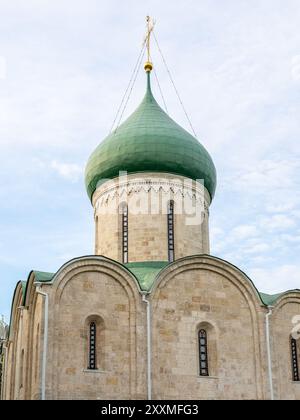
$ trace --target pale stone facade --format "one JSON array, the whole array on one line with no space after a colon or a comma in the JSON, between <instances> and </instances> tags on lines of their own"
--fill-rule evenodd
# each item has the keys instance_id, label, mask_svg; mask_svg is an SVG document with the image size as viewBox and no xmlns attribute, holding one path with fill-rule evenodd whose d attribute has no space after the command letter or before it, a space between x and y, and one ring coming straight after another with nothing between
<instances>
[{"instance_id":1,"label":"pale stone facade","mask_svg":"<svg viewBox=\"0 0 300 420\"><path fill-rule=\"evenodd\" d=\"M210 197L206 189L198 183L182 176L154 173L141 173L120 177L105 183L97 189L93 197L93 201L95 221L95 255L104 255L115 260L122 262L122 255L121 251L122 241L120 215L120 206L125 203L128 205L129 215L129 233L128 237L129 247L129 260L133 262L140 261L168 261L167 230L166 218L168 202L173 199L175 218L174 228L175 242L175 258L180 258L191 255L200 254L209 254L209 240L208 225Z\"/></svg>"},{"instance_id":2,"label":"pale stone facade","mask_svg":"<svg viewBox=\"0 0 300 420\"><path fill-rule=\"evenodd\" d=\"M152 309L152 395L154 399L270 399L270 388L268 379L267 348L265 329L265 319L267 311L254 287L246 276L230 264L214 257L200 255L181 259L167 266L156 279L149 297ZM103 257L94 256L75 259L61 268L51 283L42 285L43 292L49 295L49 311L46 366L46 399L147 399L147 333L146 306L135 277L119 264ZM13 318L6 354L7 361L2 398L7 399L37 399L41 397L44 332L44 298L36 293L35 276L31 273L24 309L19 309L23 302L22 286L18 284L13 306ZM271 324L271 337L273 382L276 399L300 399L300 383L292 381L289 341L292 317L300 311L299 294L292 292L284 295L275 306ZM87 370L87 333L86 322L91 317L103 320L104 331L100 344L101 363L98 370ZM209 332L209 355L210 377L199 377L197 331L202 324Z\"/></svg>"},{"instance_id":3,"label":"pale stone facade","mask_svg":"<svg viewBox=\"0 0 300 420\"><path fill-rule=\"evenodd\" d=\"M76 258L66 263L55 273L31 271L26 282L17 283L13 300L9 330L5 343L5 359L0 397L7 400L42 399L188 399L300 399L300 290L295 290L272 296L259 293L250 279L234 265L210 255L209 236L209 208L216 188L216 171L210 155L199 142L172 120L159 106L152 95L150 83L150 67L147 63L147 94L136 112L95 149L88 162L86 172L86 187L94 209L95 229L95 255ZM119 174L126 166L129 175Z\"/></svg>"}]
</instances>

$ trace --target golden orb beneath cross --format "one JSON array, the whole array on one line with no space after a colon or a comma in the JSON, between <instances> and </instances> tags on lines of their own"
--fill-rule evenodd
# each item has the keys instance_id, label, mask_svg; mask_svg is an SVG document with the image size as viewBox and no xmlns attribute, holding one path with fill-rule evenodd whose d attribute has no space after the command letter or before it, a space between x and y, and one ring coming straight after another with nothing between
<instances>
[{"instance_id":1,"label":"golden orb beneath cross","mask_svg":"<svg viewBox=\"0 0 300 420\"><path fill-rule=\"evenodd\" d=\"M153 68L153 66L151 62L147 61L144 66L145 71L147 72L151 72Z\"/></svg>"}]
</instances>

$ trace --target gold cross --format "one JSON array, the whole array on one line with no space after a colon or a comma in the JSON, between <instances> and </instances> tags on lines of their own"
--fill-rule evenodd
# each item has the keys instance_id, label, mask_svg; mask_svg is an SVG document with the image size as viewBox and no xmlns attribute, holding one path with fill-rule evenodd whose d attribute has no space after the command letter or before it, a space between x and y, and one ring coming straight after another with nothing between
<instances>
[{"instance_id":1,"label":"gold cross","mask_svg":"<svg viewBox=\"0 0 300 420\"><path fill-rule=\"evenodd\" d=\"M147 62L146 62L144 67L146 72L150 72L153 68L153 66L150 60L150 39L151 33L154 29L155 21L149 16L146 17L147 27L147 32L144 43L145 42L146 42L147 48Z\"/></svg>"}]
</instances>

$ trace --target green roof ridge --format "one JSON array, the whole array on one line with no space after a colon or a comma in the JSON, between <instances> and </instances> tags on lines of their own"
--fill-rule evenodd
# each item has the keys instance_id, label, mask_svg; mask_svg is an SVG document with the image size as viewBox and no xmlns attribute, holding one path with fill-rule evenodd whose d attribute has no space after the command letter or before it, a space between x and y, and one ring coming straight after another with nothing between
<instances>
[{"instance_id":1,"label":"green roof ridge","mask_svg":"<svg viewBox=\"0 0 300 420\"><path fill-rule=\"evenodd\" d=\"M289 289L291 290L284 291L280 293L274 294L269 294L261 292L259 292L261 298L265 305L270 306L271 306L277 302L281 297L288 293L295 292L300 292L300 289Z\"/></svg>"},{"instance_id":2,"label":"green roof ridge","mask_svg":"<svg viewBox=\"0 0 300 420\"><path fill-rule=\"evenodd\" d=\"M42 271L33 270L34 276L35 274L36 281L41 282L46 282L51 281L55 274L55 273L46 272Z\"/></svg>"},{"instance_id":3,"label":"green roof ridge","mask_svg":"<svg viewBox=\"0 0 300 420\"><path fill-rule=\"evenodd\" d=\"M125 264L124 265L137 279L140 286L141 290L146 291L150 291L154 281L159 272L170 263L166 261L145 261L143 262L133 262Z\"/></svg>"},{"instance_id":4,"label":"green roof ridge","mask_svg":"<svg viewBox=\"0 0 300 420\"><path fill-rule=\"evenodd\" d=\"M170 264L168 261L144 261L140 262L131 262L124 264L118 263L132 273L138 282L141 289L143 291L149 292L151 289L155 280L160 272ZM300 294L300 289L293 289L274 294L265 293L258 291L253 281L242 271L237 267L227 261L226 262L228 263L243 273L248 280L255 288L262 302L266 306L271 306L275 304L277 300L286 294L295 292ZM38 282L50 282L54 277L56 273L34 270L29 273L34 273L35 279ZM25 299L27 291L27 287L30 274L29 275L27 281L20 281L22 288L23 301L25 304ZM222 261L225 261L218 257L205 254L201 254L201 256L207 256L218 259ZM185 259L190 257L184 257ZM111 261L118 262L113 260Z\"/></svg>"},{"instance_id":5,"label":"green roof ridge","mask_svg":"<svg viewBox=\"0 0 300 420\"><path fill-rule=\"evenodd\" d=\"M22 288L22 292L23 298L26 290L27 281L23 281L22 279L21 284Z\"/></svg>"}]
</instances>

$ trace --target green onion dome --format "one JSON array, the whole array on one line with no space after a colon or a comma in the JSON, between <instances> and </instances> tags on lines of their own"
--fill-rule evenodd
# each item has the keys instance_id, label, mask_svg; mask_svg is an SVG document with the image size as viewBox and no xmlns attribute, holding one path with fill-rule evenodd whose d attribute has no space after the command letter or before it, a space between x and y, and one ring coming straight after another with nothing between
<instances>
[{"instance_id":1,"label":"green onion dome","mask_svg":"<svg viewBox=\"0 0 300 420\"><path fill-rule=\"evenodd\" d=\"M209 154L199 141L169 117L158 104L152 94L150 83L150 72L147 72L147 89L144 99L134 113L121 125L101 142L91 155L87 163L85 173L85 182L88 195L91 199L97 187L105 181L119 176L119 172L125 171L129 174L144 172L156 172L180 175L203 183L213 199L216 186L216 169Z\"/></svg>"}]
</instances>

